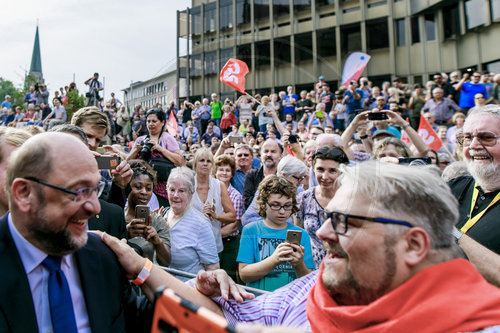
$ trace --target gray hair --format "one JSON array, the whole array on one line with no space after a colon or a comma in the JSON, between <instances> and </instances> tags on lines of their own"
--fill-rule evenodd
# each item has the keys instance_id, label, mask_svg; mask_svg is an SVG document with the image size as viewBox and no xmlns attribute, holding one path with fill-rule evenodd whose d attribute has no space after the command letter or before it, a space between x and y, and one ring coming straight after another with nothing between
<instances>
[{"instance_id":1,"label":"gray hair","mask_svg":"<svg viewBox=\"0 0 500 333\"><path fill-rule=\"evenodd\" d=\"M466 162L462 161L458 161L450 164L444 169L441 176L444 181L448 182L456 178L463 176L469 176L470 174L468 170Z\"/></svg>"},{"instance_id":2,"label":"gray hair","mask_svg":"<svg viewBox=\"0 0 500 333\"><path fill-rule=\"evenodd\" d=\"M195 191L195 175L193 171L187 167L181 166L183 167L177 167L171 170L169 177L167 181L167 187L175 180L179 180L183 182L187 185L190 192L192 195Z\"/></svg>"},{"instance_id":3,"label":"gray hair","mask_svg":"<svg viewBox=\"0 0 500 333\"><path fill-rule=\"evenodd\" d=\"M469 110L467 117L465 121L473 116L478 115L488 115L495 116L500 119L500 106L498 105L493 104L489 104L484 106L479 107L475 107Z\"/></svg>"},{"instance_id":4,"label":"gray hair","mask_svg":"<svg viewBox=\"0 0 500 333\"><path fill-rule=\"evenodd\" d=\"M318 135L316 139L317 147L318 148L329 145L331 145L338 148L344 148L344 145L340 135L332 133L323 133Z\"/></svg>"},{"instance_id":5,"label":"gray hair","mask_svg":"<svg viewBox=\"0 0 500 333\"><path fill-rule=\"evenodd\" d=\"M306 165L302 161L292 155L288 155L283 158L279 161L277 168L277 176L286 176L303 175L308 173L308 169Z\"/></svg>"},{"instance_id":6,"label":"gray hair","mask_svg":"<svg viewBox=\"0 0 500 333\"><path fill-rule=\"evenodd\" d=\"M435 249L451 247L453 243L452 230L458 219L458 203L447 184L442 180L436 172L431 171L426 167L412 167L374 161L367 161L352 167L340 166L342 174L339 178L340 184L351 187L355 193L369 199L374 207L383 209L395 215L404 215L409 222L424 229L430 237L431 243L431 248Z\"/></svg>"}]
</instances>

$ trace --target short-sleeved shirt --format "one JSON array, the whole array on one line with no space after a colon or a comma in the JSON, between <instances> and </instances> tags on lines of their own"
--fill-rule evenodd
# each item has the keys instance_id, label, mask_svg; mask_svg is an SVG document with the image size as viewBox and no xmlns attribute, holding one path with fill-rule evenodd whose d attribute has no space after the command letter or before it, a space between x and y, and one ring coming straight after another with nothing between
<instances>
[{"instance_id":1,"label":"short-sleeved shirt","mask_svg":"<svg viewBox=\"0 0 500 333\"><path fill-rule=\"evenodd\" d=\"M293 105L284 105L284 106L283 110L284 114L291 113L295 113L295 105L291 104ZM286 102L290 102L292 98L293 98L296 102L298 98L296 94L292 94L291 96L289 95L285 95L283 101Z\"/></svg>"},{"instance_id":2,"label":"short-sleeved shirt","mask_svg":"<svg viewBox=\"0 0 500 333\"><path fill-rule=\"evenodd\" d=\"M154 212L151 212L151 224L155 229L159 237L162 242L170 247L170 234L168 224L163 217L158 214ZM155 245L144 238L139 238L138 237L128 240L129 243L133 243L139 247L143 250L143 256L149 259L155 263L157 263L155 249Z\"/></svg>"},{"instance_id":3,"label":"short-sleeved shirt","mask_svg":"<svg viewBox=\"0 0 500 333\"><path fill-rule=\"evenodd\" d=\"M323 209L315 197L315 186L297 195L297 199L299 210L296 214L297 219L303 222L304 229L306 230L311 238L311 246L314 263L316 268L319 268L321 262L326 254L326 251L321 240L317 237L316 232L321 226L318 216Z\"/></svg>"},{"instance_id":4,"label":"short-sleeved shirt","mask_svg":"<svg viewBox=\"0 0 500 333\"><path fill-rule=\"evenodd\" d=\"M170 229L171 245L171 261L170 268L176 269L195 274L200 270L204 269L204 265L218 263L219 260L214 238L209 220L202 213L191 207L179 221ZM168 211L165 214L167 217Z\"/></svg>"},{"instance_id":5,"label":"short-sleeved shirt","mask_svg":"<svg viewBox=\"0 0 500 333\"><path fill-rule=\"evenodd\" d=\"M62 113L62 116L61 120L65 122L66 122L67 118L67 114L65 108L62 106L61 106L58 108L54 107L53 110L56 120Z\"/></svg>"},{"instance_id":6,"label":"short-sleeved shirt","mask_svg":"<svg viewBox=\"0 0 500 333\"><path fill-rule=\"evenodd\" d=\"M463 83L461 89L459 104L459 107L464 108L470 108L475 106L474 99L475 94L482 93L486 98L487 94L485 85L480 83L474 84L469 81Z\"/></svg>"},{"instance_id":7,"label":"short-sleeved shirt","mask_svg":"<svg viewBox=\"0 0 500 333\"><path fill-rule=\"evenodd\" d=\"M304 256L303 260L307 268L314 269L314 263L312 259L310 240L308 234L302 229L288 222L285 229L273 229L266 226L262 220L259 221L253 222L243 228L237 260L239 262L249 264L257 263L271 256L279 244L285 242L286 238L287 230L298 230L302 231L301 244L304 248ZM283 262L272 269L265 277L253 282L247 283L247 286L269 291L273 291L291 282L297 278L295 271L289 262Z\"/></svg>"},{"instance_id":8,"label":"short-sleeved shirt","mask_svg":"<svg viewBox=\"0 0 500 333\"><path fill-rule=\"evenodd\" d=\"M354 113L355 110L360 109L361 109L361 98L358 100L355 99L353 93L349 90L348 90L344 93L344 97L349 96L345 103L346 109L346 114L350 114ZM356 93L359 95L363 95L361 89L356 89Z\"/></svg>"},{"instance_id":9,"label":"short-sleeved shirt","mask_svg":"<svg viewBox=\"0 0 500 333\"><path fill-rule=\"evenodd\" d=\"M210 103L210 107L212 111L212 119L220 119L222 116L222 110L221 112L222 105L223 105L221 101L216 101L218 102L212 102Z\"/></svg>"},{"instance_id":10,"label":"short-sleeved shirt","mask_svg":"<svg viewBox=\"0 0 500 333\"><path fill-rule=\"evenodd\" d=\"M209 105L203 105L199 108L199 112L201 116L201 119L206 120L211 118L212 109L211 108Z\"/></svg>"}]
</instances>

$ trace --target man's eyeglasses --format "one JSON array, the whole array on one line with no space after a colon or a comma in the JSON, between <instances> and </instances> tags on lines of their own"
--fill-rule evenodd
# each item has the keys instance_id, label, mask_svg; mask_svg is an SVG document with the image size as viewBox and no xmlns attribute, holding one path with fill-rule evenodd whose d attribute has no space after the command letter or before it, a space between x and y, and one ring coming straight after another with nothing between
<instances>
[{"instance_id":1,"label":"man's eyeglasses","mask_svg":"<svg viewBox=\"0 0 500 333\"><path fill-rule=\"evenodd\" d=\"M477 132L476 134L468 133L464 133L456 139L464 146L469 146L474 138L478 138L476 139L484 146L494 146L497 142L497 140L500 136L488 131L485 131L481 132Z\"/></svg>"},{"instance_id":2,"label":"man's eyeglasses","mask_svg":"<svg viewBox=\"0 0 500 333\"><path fill-rule=\"evenodd\" d=\"M374 218L359 216L338 212L329 212L324 210L319 213L319 219L322 224L329 220L330 220L332 227L337 234L346 234L348 230L349 218L356 219L388 224L395 224L410 227L408 228L413 228L414 226L407 222L388 219L382 218Z\"/></svg>"},{"instance_id":3,"label":"man's eyeglasses","mask_svg":"<svg viewBox=\"0 0 500 333\"><path fill-rule=\"evenodd\" d=\"M294 205L292 204L279 205L277 204L271 204L267 203L270 208L274 211L278 211L282 209L285 211L290 211L292 210Z\"/></svg>"},{"instance_id":4,"label":"man's eyeglasses","mask_svg":"<svg viewBox=\"0 0 500 333\"><path fill-rule=\"evenodd\" d=\"M95 192L98 198L101 195L104 189L105 185L104 181L100 181L97 186L93 187L86 187L76 190L76 191L40 180L34 177L25 177L25 179L30 180L35 182L61 191L75 196L74 198L74 202L78 202L87 199Z\"/></svg>"}]
</instances>

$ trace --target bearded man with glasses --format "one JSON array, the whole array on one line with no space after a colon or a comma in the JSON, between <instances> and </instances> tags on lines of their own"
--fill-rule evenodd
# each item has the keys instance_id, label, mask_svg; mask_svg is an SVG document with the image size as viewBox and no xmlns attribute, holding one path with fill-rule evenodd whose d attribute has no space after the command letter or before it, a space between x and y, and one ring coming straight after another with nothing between
<instances>
[{"instance_id":1,"label":"bearded man with glasses","mask_svg":"<svg viewBox=\"0 0 500 333\"><path fill-rule=\"evenodd\" d=\"M450 182L450 186L459 203L460 216L454 234L457 241L469 258L488 281L500 287L500 155L500 105L488 105L487 106L471 109L463 127L463 133L460 137L460 143L463 147L464 158L471 176L458 177Z\"/></svg>"}]
</instances>

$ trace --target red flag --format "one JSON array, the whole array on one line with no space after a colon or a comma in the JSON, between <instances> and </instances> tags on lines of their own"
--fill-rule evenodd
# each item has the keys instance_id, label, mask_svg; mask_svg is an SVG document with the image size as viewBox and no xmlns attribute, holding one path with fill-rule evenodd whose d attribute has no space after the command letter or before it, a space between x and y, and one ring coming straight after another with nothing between
<instances>
[{"instance_id":1,"label":"red flag","mask_svg":"<svg viewBox=\"0 0 500 333\"><path fill-rule=\"evenodd\" d=\"M439 138L437 134L432 127L424 117L421 117L420 120L418 132L419 136L422 138L429 148L435 150L433 151L438 151L442 146L442 142Z\"/></svg>"},{"instance_id":2,"label":"red flag","mask_svg":"<svg viewBox=\"0 0 500 333\"><path fill-rule=\"evenodd\" d=\"M167 132L173 136L177 135L178 129L177 121L175 116L174 113L175 112L170 112L169 118L167 122Z\"/></svg>"},{"instance_id":3,"label":"red flag","mask_svg":"<svg viewBox=\"0 0 500 333\"><path fill-rule=\"evenodd\" d=\"M231 58L227 62L222 69L220 73L220 80L227 85L240 92L246 94L245 89L245 75L249 72L248 67L246 63L240 60Z\"/></svg>"},{"instance_id":4,"label":"red flag","mask_svg":"<svg viewBox=\"0 0 500 333\"><path fill-rule=\"evenodd\" d=\"M404 143L409 144L410 142L410 140L406 132L407 131L402 130L401 137L401 141L406 142ZM409 123L408 119L406 119L406 122Z\"/></svg>"}]
</instances>

